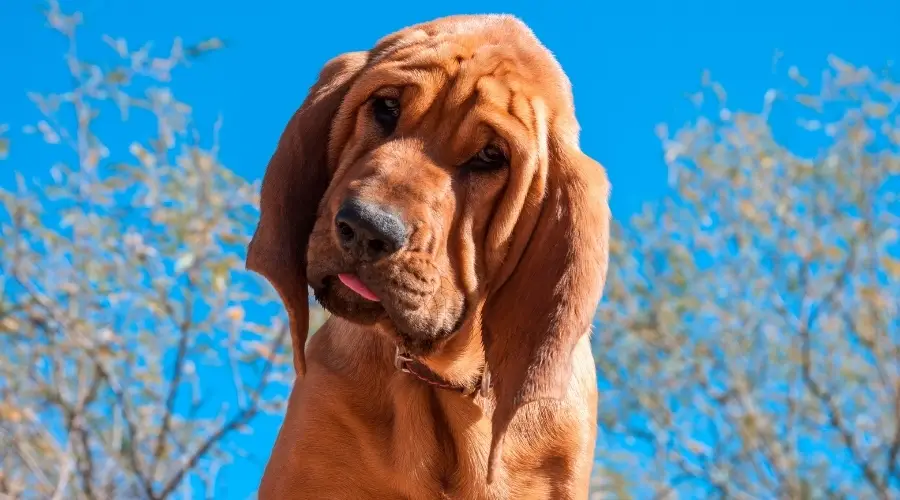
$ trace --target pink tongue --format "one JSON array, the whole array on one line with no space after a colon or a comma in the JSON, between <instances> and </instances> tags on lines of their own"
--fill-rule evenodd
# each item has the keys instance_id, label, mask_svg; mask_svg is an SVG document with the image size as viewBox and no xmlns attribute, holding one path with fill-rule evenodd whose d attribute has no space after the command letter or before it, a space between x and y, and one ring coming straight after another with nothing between
<instances>
[{"instance_id":1,"label":"pink tongue","mask_svg":"<svg viewBox=\"0 0 900 500\"><path fill-rule=\"evenodd\" d=\"M371 301L380 302L379 298L360 281L358 277L352 274L339 274L338 276L341 282L349 288L364 298Z\"/></svg>"}]
</instances>

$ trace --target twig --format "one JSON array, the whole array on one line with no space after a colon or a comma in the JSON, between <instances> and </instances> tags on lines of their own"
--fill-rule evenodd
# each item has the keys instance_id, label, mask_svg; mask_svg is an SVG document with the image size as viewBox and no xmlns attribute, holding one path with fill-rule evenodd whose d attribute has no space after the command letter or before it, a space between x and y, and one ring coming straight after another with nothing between
<instances>
[{"instance_id":1,"label":"twig","mask_svg":"<svg viewBox=\"0 0 900 500\"><path fill-rule=\"evenodd\" d=\"M890 498L886 487L880 479L869 461L863 458L856 445L853 435L845 426L845 419L839 407L835 402L833 397L818 384L812 375L812 351L810 333L812 326L823 306L832 303L839 292L846 282L853 271L855 258L855 247L852 246L844 266L831 287L816 308L811 308L807 320L803 323L800 333L802 343L801 364L803 381L812 394L826 407L830 423L839 434L853 460L860 469L867 481L876 492L881 499L886 500Z\"/></svg>"},{"instance_id":2,"label":"twig","mask_svg":"<svg viewBox=\"0 0 900 500\"><path fill-rule=\"evenodd\" d=\"M193 301L189 298L185 305L184 316L179 326L179 340L171 376L169 388L165 404L165 411L153 453L152 457L153 461L150 471L150 477L154 477L164 452L165 444L168 437L174 412L177 395L184 372L184 364L187 353L190 337L190 330L192 322ZM174 314L174 309L165 301L165 308L169 310L170 314Z\"/></svg>"}]
</instances>

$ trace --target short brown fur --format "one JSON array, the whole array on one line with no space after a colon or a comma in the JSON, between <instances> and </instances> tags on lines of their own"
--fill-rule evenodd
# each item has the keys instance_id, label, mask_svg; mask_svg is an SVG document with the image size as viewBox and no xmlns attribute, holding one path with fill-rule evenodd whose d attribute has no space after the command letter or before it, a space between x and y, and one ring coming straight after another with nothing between
<instances>
[{"instance_id":1,"label":"short brown fur","mask_svg":"<svg viewBox=\"0 0 900 500\"><path fill-rule=\"evenodd\" d=\"M265 276L279 292L290 315L297 374L286 416L259 489L259 498L460 498L465 499L586 498L593 459L596 418L596 377L589 342L590 324L605 281L609 232L608 183L604 169L580 150L570 85L560 66L523 23L510 16L453 16L406 28L381 40L371 51L344 54L330 61L283 133L263 180L260 222L248 252L247 267ZM390 208L410 228L404 247L384 259L363 262L341 251L334 221L341 204L352 198ZM397 346L409 352L445 380L465 387L487 372L492 382L490 393L467 396L431 386L393 368ZM386 132L372 117L373 96L398 100L401 112L395 129ZM333 315L305 347L308 325L308 285ZM505 167L483 171L466 168L467 162L489 143L501 149L509 160ZM368 302L335 279L339 273L355 273L381 300Z\"/></svg>"}]
</instances>

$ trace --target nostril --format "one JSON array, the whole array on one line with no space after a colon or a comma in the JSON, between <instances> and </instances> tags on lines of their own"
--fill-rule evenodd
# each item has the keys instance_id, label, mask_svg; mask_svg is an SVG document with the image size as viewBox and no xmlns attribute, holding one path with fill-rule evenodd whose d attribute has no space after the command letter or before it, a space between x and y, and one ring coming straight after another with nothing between
<instances>
[{"instance_id":1,"label":"nostril","mask_svg":"<svg viewBox=\"0 0 900 500\"><path fill-rule=\"evenodd\" d=\"M368 243L368 248L370 255L380 255L386 252L386 245L384 241L375 239L377 240L370 240Z\"/></svg>"},{"instance_id":2,"label":"nostril","mask_svg":"<svg viewBox=\"0 0 900 500\"><path fill-rule=\"evenodd\" d=\"M341 240L346 243L350 242L354 239L355 235L355 231L353 229L348 223L342 221L337 223L337 227L339 236Z\"/></svg>"}]
</instances>

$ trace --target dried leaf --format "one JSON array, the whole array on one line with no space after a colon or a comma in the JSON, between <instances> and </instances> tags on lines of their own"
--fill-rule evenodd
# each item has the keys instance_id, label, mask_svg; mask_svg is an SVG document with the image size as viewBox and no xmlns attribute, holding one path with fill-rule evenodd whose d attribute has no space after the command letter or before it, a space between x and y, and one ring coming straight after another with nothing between
<instances>
[{"instance_id":1,"label":"dried leaf","mask_svg":"<svg viewBox=\"0 0 900 500\"><path fill-rule=\"evenodd\" d=\"M895 258L891 256L886 255L881 258L881 264L885 271L892 279L896 280L900 280L900 259Z\"/></svg>"},{"instance_id":2,"label":"dried leaf","mask_svg":"<svg viewBox=\"0 0 900 500\"><path fill-rule=\"evenodd\" d=\"M190 267L194 263L196 256L192 253L185 253L178 258L175 262L174 267L175 273L181 273Z\"/></svg>"}]
</instances>

